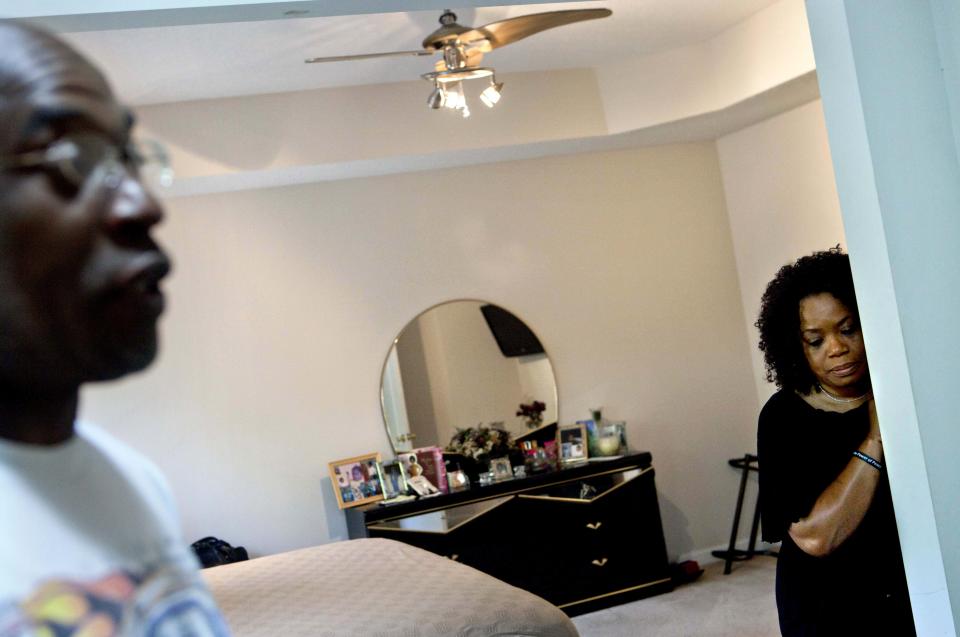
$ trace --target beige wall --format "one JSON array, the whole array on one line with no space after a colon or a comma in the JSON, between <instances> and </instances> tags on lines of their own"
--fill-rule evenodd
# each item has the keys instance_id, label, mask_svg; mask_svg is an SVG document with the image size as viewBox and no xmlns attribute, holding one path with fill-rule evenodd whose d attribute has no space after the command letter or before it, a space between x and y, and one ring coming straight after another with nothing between
<instances>
[{"instance_id":1,"label":"beige wall","mask_svg":"<svg viewBox=\"0 0 960 637\"><path fill-rule=\"evenodd\" d=\"M564 422L586 416L590 407L603 406L608 418L627 421L630 444L653 453L671 557L725 542L738 478L724 462L752 447L757 406L735 261L715 148L711 143L568 156L468 168L173 200L163 235L179 266L169 285L171 309L162 326L165 346L159 363L146 374L117 385L86 391L83 412L155 458L171 480L182 510L188 539L215 533L259 555L343 538L344 529L327 476L327 461L371 451L389 452L378 399L381 364L393 338L411 317L442 299L487 298L513 310L535 330L554 361Z\"/></svg>"},{"instance_id":2,"label":"beige wall","mask_svg":"<svg viewBox=\"0 0 960 637\"><path fill-rule=\"evenodd\" d=\"M839 244L846 245L821 103L817 100L810 103L721 138L717 142L746 321L758 400L762 405L776 388L766 381L762 356L757 347L758 333L753 324L756 320L763 291L779 267L803 255Z\"/></svg>"},{"instance_id":3,"label":"beige wall","mask_svg":"<svg viewBox=\"0 0 960 637\"><path fill-rule=\"evenodd\" d=\"M465 87L475 114L467 119L445 109L438 112L425 107L431 86L419 79L388 84L366 85L151 105L137 109L142 134L164 140L179 180L252 171L273 170L410 156L602 135L607 133L602 102L594 72L588 68L498 75L505 84L503 102L511 107L487 109L477 100L481 85ZM544 104L563 104L562 108L544 110Z\"/></svg>"},{"instance_id":4,"label":"beige wall","mask_svg":"<svg viewBox=\"0 0 960 637\"><path fill-rule=\"evenodd\" d=\"M613 133L647 127L720 110L781 85L814 70L815 66L803 0L780 0L706 41L648 55L615 60L596 69L609 131Z\"/></svg>"}]
</instances>

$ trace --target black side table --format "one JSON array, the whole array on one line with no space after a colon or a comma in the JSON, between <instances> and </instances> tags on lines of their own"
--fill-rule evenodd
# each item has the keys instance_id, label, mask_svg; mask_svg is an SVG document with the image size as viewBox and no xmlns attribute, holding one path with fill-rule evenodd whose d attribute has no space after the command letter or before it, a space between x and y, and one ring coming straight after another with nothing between
<instances>
[{"instance_id":1,"label":"black side table","mask_svg":"<svg viewBox=\"0 0 960 637\"><path fill-rule=\"evenodd\" d=\"M737 549L736 544L743 504L749 473L753 471L759 473L758 455L747 454L740 458L729 459L728 464L742 471L739 490L728 549L724 551L719 550L713 551L711 555L725 560L724 574L730 574L733 561L742 561L751 559L755 555L768 555L776 557L778 553L774 551L756 550L756 543L760 519L760 503L758 498L752 522L748 548L744 550Z\"/></svg>"}]
</instances>

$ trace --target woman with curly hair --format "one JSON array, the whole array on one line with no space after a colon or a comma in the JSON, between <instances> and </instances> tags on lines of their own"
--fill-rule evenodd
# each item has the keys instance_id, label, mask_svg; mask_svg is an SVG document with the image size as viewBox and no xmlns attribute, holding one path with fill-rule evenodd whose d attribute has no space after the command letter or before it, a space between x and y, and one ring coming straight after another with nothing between
<instances>
[{"instance_id":1,"label":"woman with curly hair","mask_svg":"<svg viewBox=\"0 0 960 637\"><path fill-rule=\"evenodd\" d=\"M780 389L765 405L759 417L760 508L764 541L782 543L777 567L776 594L781 631L784 637L875 634L902 636L915 635L878 423L848 257L839 247L807 256L781 268L765 290L757 323L768 379Z\"/></svg>"}]
</instances>

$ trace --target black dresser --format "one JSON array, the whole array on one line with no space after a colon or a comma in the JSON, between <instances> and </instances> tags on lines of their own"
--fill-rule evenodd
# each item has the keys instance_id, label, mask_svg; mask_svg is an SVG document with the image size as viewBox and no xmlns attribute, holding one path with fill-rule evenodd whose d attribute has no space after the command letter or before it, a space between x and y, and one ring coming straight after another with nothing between
<instances>
[{"instance_id":1,"label":"black dresser","mask_svg":"<svg viewBox=\"0 0 960 637\"><path fill-rule=\"evenodd\" d=\"M345 510L350 537L383 537L405 542L464 563L540 596L572 616L672 590L650 454L638 453L611 460L590 462L524 478L393 505L369 505Z\"/></svg>"}]
</instances>

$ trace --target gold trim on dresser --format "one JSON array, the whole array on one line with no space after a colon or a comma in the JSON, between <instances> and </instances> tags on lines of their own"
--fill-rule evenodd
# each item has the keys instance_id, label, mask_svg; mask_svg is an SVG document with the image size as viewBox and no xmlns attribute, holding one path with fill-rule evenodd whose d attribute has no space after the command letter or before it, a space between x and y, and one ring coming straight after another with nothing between
<instances>
[{"instance_id":1,"label":"gold trim on dresser","mask_svg":"<svg viewBox=\"0 0 960 637\"><path fill-rule=\"evenodd\" d=\"M640 470L638 474L614 486L591 499L571 498L550 496L521 494L516 497L524 499L533 499L551 501L576 503L579 504L589 504L597 501L612 492L628 484L654 468L648 467Z\"/></svg>"},{"instance_id":2,"label":"gold trim on dresser","mask_svg":"<svg viewBox=\"0 0 960 637\"><path fill-rule=\"evenodd\" d=\"M657 580L639 585L583 599L558 605L558 608L562 609L589 602L640 589L664 583L669 582L671 578L665 578Z\"/></svg>"},{"instance_id":3,"label":"gold trim on dresser","mask_svg":"<svg viewBox=\"0 0 960 637\"><path fill-rule=\"evenodd\" d=\"M590 479L591 478L634 470L640 470L640 472L636 477L642 476L649 471L654 470L652 466L645 467L635 466L629 466L589 475ZM508 492L500 493L493 496L473 499L462 502L458 502L455 506L461 506L474 503L507 496L520 494L530 488ZM419 515L446 509L450 508L449 504L445 506L441 505L433 508L418 510L415 515ZM570 479L551 483L550 487L573 482L581 481L583 477L578 477ZM411 516L410 512L403 514L388 518L381 519L380 522L388 522L393 520L406 518ZM546 498L549 496L534 496L520 495L517 497L528 498L541 497ZM598 498L594 498L594 500L588 501L582 501L578 499L573 499L573 501L580 502L589 502L594 501ZM617 487L622 486L633 479L626 481ZM560 500L560 498L548 498L552 500ZM369 524L367 528L372 528Z\"/></svg>"},{"instance_id":4,"label":"gold trim on dresser","mask_svg":"<svg viewBox=\"0 0 960 637\"><path fill-rule=\"evenodd\" d=\"M439 535L445 535L495 510L513 499L517 496L505 496L504 501L496 504L489 508L467 518L453 526L443 531L434 531L428 530L400 528L378 524L371 524L367 525L367 529L375 529L383 531L394 532L421 533ZM435 511L435 509L431 511L425 511L412 516L405 516L402 518L393 518L384 522L391 521L398 519L407 519ZM464 506L471 503L465 503L457 506Z\"/></svg>"}]
</instances>

